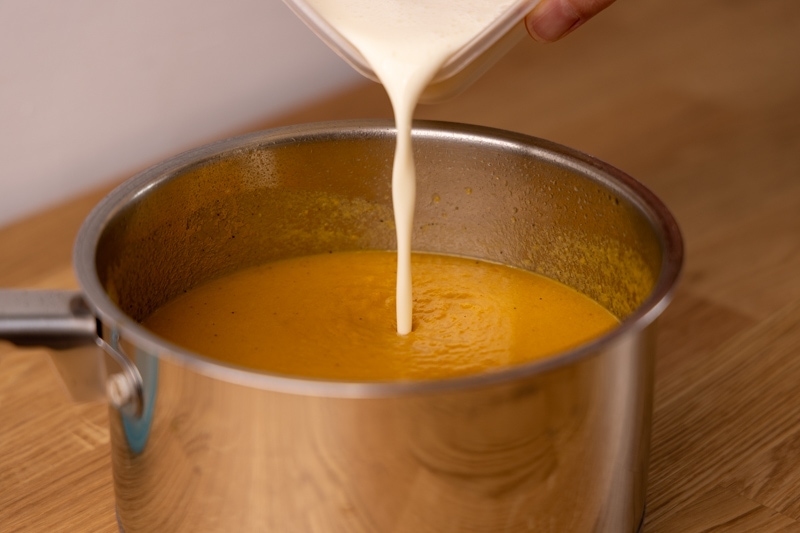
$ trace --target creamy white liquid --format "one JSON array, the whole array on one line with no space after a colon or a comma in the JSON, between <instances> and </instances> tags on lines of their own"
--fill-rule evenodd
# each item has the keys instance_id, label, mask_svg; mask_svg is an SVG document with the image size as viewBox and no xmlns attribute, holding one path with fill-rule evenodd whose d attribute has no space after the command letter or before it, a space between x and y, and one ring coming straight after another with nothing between
<instances>
[{"instance_id":1,"label":"creamy white liquid","mask_svg":"<svg viewBox=\"0 0 800 533\"><path fill-rule=\"evenodd\" d=\"M397 332L403 336L412 330L412 290L410 260L415 198L415 173L411 142L411 123L414 110L423 91L447 59L481 32L509 8L516 0L307 0L309 4L362 54L384 86L392 103L397 130L397 140L392 179L393 205L397 236L398 254L396 297L397 313Z\"/></svg>"}]
</instances>

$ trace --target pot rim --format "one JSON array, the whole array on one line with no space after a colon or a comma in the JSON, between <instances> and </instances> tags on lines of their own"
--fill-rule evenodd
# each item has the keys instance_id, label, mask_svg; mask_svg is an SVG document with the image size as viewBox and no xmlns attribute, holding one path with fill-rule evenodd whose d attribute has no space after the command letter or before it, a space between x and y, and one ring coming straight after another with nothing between
<instances>
[{"instance_id":1,"label":"pot rim","mask_svg":"<svg viewBox=\"0 0 800 533\"><path fill-rule=\"evenodd\" d=\"M654 227L662 254L661 270L653 290L643 303L616 328L592 341L554 356L484 373L433 380L405 381L344 381L326 380L264 372L230 364L195 353L160 338L129 317L111 301L101 284L95 268L97 245L105 227L120 209L152 188L194 166L220 157L227 152L315 139L381 137L394 138L396 129L389 120L348 120L303 124L276 128L226 139L181 153L137 174L113 190L92 210L81 227L73 251L73 260L79 284L92 311L99 320L144 351L210 377L246 386L299 395L354 398L402 396L452 391L505 383L556 369L597 353L650 325L663 311L671 300L682 268L684 250L682 237L676 221L662 201L646 187L625 173L587 154L543 139L498 129L448 122L414 121L413 138L461 138L476 143L532 154L561 166L574 169L630 201Z\"/></svg>"}]
</instances>

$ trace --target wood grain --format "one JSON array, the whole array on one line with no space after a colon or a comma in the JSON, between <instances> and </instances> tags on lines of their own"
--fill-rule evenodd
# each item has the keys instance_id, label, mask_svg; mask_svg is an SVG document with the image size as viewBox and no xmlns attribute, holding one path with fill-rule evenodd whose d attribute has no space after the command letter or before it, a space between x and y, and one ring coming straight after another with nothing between
<instances>
[{"instance_id":1,"label":"wood grain","mask_svg":"<svg viewBox=\"0 0 800 533\"><path fill-rule=\"evenodd\" d=\"M800 532L800 285L800 70L800 3L795 0L637 0L620 2L560 43L544 46L523 42L466 92L440 105L420 107L418 118L476 123L545 137L591 153L634 175L661 196L677 216L686 237L687 259L684 281L662 323L657 364L654 430L645 532ZM44 352L21 351L0 343L0 531L116 531L104 404L74 405L67 399ZM106 191L102 189L0 230L0 286L74 287L70 266L71 246L81 220ZM367 83L266 123L255 119L251 129L319 120L390 116L390 108L380 85Z\"/></svg>"},{"instance_id":2,"label":"wood grain","mask_svg":"<svg viewBox=\"0 0 800 533\"><path fill-rule=\"evenodd\" d=\"M794 302L762 322L735 335L683 374L684 386L657 404L654 429L648 521L657 531L659 524L685 506L695 505L693 495L714 493L718 497L722 489L792 520L800 519L798 468L800 461L800 410L784 407L795 398L800 364L800 302Z\"/></svg>"}]
</instances>

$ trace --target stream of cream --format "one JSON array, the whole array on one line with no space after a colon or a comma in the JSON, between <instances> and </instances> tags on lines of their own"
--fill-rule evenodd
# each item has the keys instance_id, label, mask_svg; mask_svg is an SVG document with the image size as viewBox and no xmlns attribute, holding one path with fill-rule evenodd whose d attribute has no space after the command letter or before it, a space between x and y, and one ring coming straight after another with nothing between
<instances>
[{"instance_id":1,"label":"stream of cream","mask_svg":"<svg viewBox=\"0 0 800 533\"><path fill-rule=\"evenodd\" d=\"M415 204L415 171L411 142L411 125L414 110L423 91L447 59L487 27L513 4L512 0L307 0L309 4L362 54L386 89L394 111L397 133L397 142L394 161L392 183L393 204L397 238L397 272L396 295L397 333L401 335L408 334L412 328L411 238Z\"/></svg>"}]
</instances>

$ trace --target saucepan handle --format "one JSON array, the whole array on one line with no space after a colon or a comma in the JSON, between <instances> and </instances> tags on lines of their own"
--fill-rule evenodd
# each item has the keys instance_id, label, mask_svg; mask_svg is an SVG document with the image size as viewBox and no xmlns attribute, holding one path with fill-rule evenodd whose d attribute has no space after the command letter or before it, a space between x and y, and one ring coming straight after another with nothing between
<instances>
[{"instance_id":1,"label":"saucepan handle","mask_svg":"<svg viewBox=\"0 0 800 533\"><path fill-rule=\"evenodd\" d=\"M22 290L2 289L0 293L0 337L21 346L43 346L58 350L69 349L76 346L89 344L94 346L97 335L96 319L86 304L80 292L64 290Z\"/></svg>"},{"instance_id":2,"label":"saucepan handle","mask_svg":"<svg viewBox=\"0 0 800 533\"><path fill-rule=\"evenodd\" d=\"M50 348L53 361L72 398L77 401L90 401L106 397L118 408L129 411L133 414L141 411L142 384L138 369L119 348L106 342L101 335L102 328L79 291L59 290L26 290L0 289L0 340L5 340L19 346ZM103 352L108 354L117 367L114 373L107 375Z\"/></svg>"}]
</instances>

